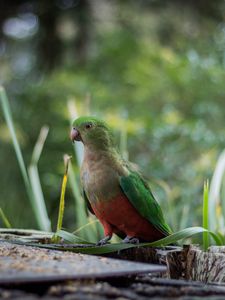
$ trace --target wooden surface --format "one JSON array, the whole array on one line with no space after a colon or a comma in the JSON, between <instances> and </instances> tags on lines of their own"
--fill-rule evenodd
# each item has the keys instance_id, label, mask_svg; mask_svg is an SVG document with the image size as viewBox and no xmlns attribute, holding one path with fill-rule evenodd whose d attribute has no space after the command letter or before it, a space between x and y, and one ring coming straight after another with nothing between
<instances>
[{"instance_id":1,"label":"wooden surface","mask_svg":"<svg viewBox=\"0 0 225 300\"><path fill-rule=\"evenodd\" d=\"M120 277L145 273L166 273L167 269L166 266L134 262L90 255L86 255L69 252L44 249L41 248L14 244L6 242L0 242L0 285L7 284L7 285L16 284L22 284L40 282L56 282L75 279L89 279L113 277Z\"/></svg>"},{"instance_id":2,"label":"wooden surface","mask_svg":"<svg viewBox=\"0 0 225 300\"><path fill-rule=\"evenodd\" d=\"M207 252L203 252L197 246L149 248L133 248L110 254L110 256L121 260L113 260L109 258L63 252L13 244L13 241L23 240L34 242L40 241L44 243L49 241L49 236L44 233L26 231L26 235L21 235L21 231L6 232L0 234L3 240L0 249L0 275L5 281L0 284L0 299L21 299L28 300L45 299L55 300L59 299L96 300L106 300L110 299L125 300L130 299L134 300L161 299L193 300L198 299L216 300L225 299L224 267L225 247L210 247ZM153 262L162 264L162 268L168 267L168 273L154 273L155 268L141 270L152 272L144 275L133 275L138 273L140 264L124 261L125 259L141 262ZM16 281L15 272L21 278L21 272L26 275L22 281ZM8 271L3 269L8 263ZM113 277L111 273L115 273L117 277ZM9 285L4 285L8 279ZM6 239L12 240L7 244ZM86 274L83 277L78 275Z\"/></svg>"}]
</instances>

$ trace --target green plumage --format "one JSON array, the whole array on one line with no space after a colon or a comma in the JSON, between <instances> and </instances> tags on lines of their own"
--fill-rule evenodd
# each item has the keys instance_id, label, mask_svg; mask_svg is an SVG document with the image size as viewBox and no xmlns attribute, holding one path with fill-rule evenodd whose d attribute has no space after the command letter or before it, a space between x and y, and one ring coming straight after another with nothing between
<instances>
[{"instance_id":1,"label":"green plumage","mask_svg":"<svg viewBox=\"0 0 225 300\"><path fill-rule=\"evenodd\" d=\"M163 216L161 208L155 199L151 191L149 186L147 184L139 174L135 172L131 172L129 176L124 176L120 177L120 184L123 191L129 200L142 216L146 219L165 235L168 235L172 233L170 228L166 223Z\"/></svg>"}]
</instances>

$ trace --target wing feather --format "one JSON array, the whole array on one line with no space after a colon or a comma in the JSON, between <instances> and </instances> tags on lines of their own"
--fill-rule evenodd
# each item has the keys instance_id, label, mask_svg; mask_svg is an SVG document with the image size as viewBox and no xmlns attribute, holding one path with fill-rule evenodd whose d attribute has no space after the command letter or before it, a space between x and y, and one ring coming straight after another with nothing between
<instances>
[{"instance_id":1,"label":"wing feather","mask_svg":"<svg viewBox=\"0 0 225 300\"><path fill-rule=\"evenodd\" d=\"M143 217L149 221L155 228L164 234L167 235L171 234L172 232L170 228L166 223L164 219L162 211L160 206L154 197L148 185L141 176L138 172L131 171L129 175L120 177L120 185L123 191L131 203Z\"/></svg>"}]
</instances>

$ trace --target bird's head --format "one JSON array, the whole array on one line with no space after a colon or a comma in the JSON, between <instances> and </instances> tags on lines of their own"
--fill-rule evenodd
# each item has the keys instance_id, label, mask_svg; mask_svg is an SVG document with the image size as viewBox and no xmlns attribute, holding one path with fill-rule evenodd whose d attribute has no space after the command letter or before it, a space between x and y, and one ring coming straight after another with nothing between
<instances>
[{"instance_id":1,"label":"bird's head","mask_svg":"<svg viewBox=\"0 0 225 300\"><path fill-rule=\"evenodd\" d=\"M97 118L88 116L89 117L80 117L75 120L74 120L71 131L70 136L72 142L77 141L81 141L85 145L90 145L103 148L113 146L114 142L113 141L113 136L110 129L107 124L103 121Z\"/></svg>"}]
</instances>

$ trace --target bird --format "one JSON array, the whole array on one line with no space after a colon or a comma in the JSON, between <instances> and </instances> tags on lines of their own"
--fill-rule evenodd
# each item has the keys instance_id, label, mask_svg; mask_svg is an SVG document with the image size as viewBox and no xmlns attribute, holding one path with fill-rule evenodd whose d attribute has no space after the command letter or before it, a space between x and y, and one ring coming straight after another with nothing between
<instances>
[{"instance_id":1,"label":"bird","mask_svg":"<svg viewBox=\"0 0 225 300\"><path fill-rule=\"evenodd\" d=\"M113 234L115 234L122 238L124 243L154 242L173 233L166 222L159 204L156 200L148 184L139 171L131 162L124 160L117 149L112 131L105 121L92 116L83 116L74 120L71 130L70 135L72 142L82 142L84 146L84 156L80 172L80 176L84 199L90 212L95 215L102 225L104 230L104 236L96 245L103 245L109 242Z\"/></svg>"}]
</instances>

